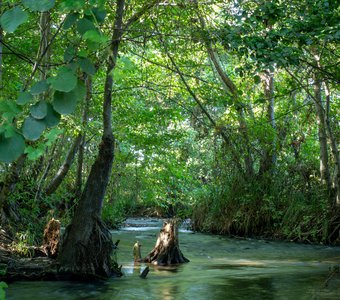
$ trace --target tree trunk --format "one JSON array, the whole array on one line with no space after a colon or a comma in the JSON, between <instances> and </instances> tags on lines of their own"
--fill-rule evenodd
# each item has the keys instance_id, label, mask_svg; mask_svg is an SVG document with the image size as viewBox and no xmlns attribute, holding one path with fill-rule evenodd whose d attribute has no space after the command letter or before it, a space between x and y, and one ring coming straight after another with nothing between
<instances>
[{"instance_id":1,"label":"tree trunk","mask_svg":"<svg viewBox=\"0 0 340 300\"><path fill-rule=\"evenodd\" d=\"M275 115L274 104L274 77L272 73L268 70L262 76L263 85L264 89L264 96L267 103L267 119L272 129L274 134L273 138L271 142L265 146L264 152L260 164L260 169L259 173L262 174L275 170L276 160L276 140L275 136L276 132Z\"/></svg>"},{"instance_id":2,"label":"tree trunk","mask_svg":"<svg viewBox=\"0 0 340 300\"><path fill-rule=\"evenodd\" d=\"M340 157L337 142L332 129L331 123L330 112L330 107L331 99L330 91L328 86L325 81L324 83L326 96L326 125L330 141L330 145L333 158L334 162L334 173L332 179L333 186L334 192L334 201L333 206L340 207Z\"/></svg>"},{"instance_id":3,"label":"tree trunk","mask_svg":"<svg viewBox=\"0 0 340 300\"><path fill-rule=\"evenodd\" d=\"M86 126L88 121L88 117L89 105L92 95L92 79L89 75L86 78L86 94L85 105L83 113L82 127L82 138L79 147L78 153L78 157L77 174L75 188L76 197L79 199L81 195L82 191L83 181L83 172L85 143L86 141Z\"/></svg>"},{"instance_id":4,"label":"tree trunk","mask_svg":"<svg viewBox=\"0 0 340 300\"><path fill-rule=\"evenodd\" d=\"M156 244L154 248L143 260L145 262L150 263L161 266L179 264L189 262L189 260L184 257L179 247L178 233L178 229L176 221L172 220L164 222L163 227L160 231Z\"/></svg>"},{"instance_id":5,"label":"tree trunk","mask_svg":"<svg viewBox=\"0 0 340 300\"><path fill-rule=\"evenodd\" d=\"M323 103L322 104L321 83L322 83L318 75L314 74L314 90L315 106L316 116L318 128L318 135L320 150L320 155L319 153L320 161L320 177L322 182L326 185L329 192L330 192L331 188L330 172L329 167L328 154L327 137L326 126L325 113L325 109Z\"/></svg>"},{"instance_id":6,"label":"tree trunk","mask_svg":"<svg viewBox=\"0 0 340 300\"><path fill-rule=\"evenodd\" d=\"M239 96L239 92L236 86L229 76L225 72L219 60L217 55L214 50L210 40L206 36L202 36L204 40L205 46L207 50L208 55L212 62L224 89L232 98L233 102L236 106L237 116L239 125L239 129L243 139L245 146L243 150L245 170L245 173L249 179L254 175L254 165L248 131L248 127L245 116L245 104L240 101ZM196 0L194 0L197 10L197 14L200 21L201 28L204 30L206 29L205 21L199 10L198 3Z\"/></svg>"},{"instance_id":7,"label":"tree trunk","mask_svg":"<svg viewBox=\"0 0 340 300\"><path fill-rule=\"evenodd\" d=\"M50 195L54 193L58 188L63 181L71 167L80 144L82 140L82 136L83 135L79 134L78 135L74 141L63 163L60 167L56 175L55 176L48 185L45 190L46 195Z\"/></svg>"},{"instance_id":8,"label":"tree trunk","mask_svg":"<svg viewBox=\"0 0 340 300\"><path fill-rule=\"evenodd\" d=\"M112 274L113 268L111 260L111 254L114 248L110 231L108 229L101 219L102 207L106 189L111 172L114 155L114 137L112 133L111 116L111 111L113 79L112 74L115 67L122 34L122 25L125 2L125 0L118 0L117 4L115 21L111 47L112 54L109 56L105 83L103 107L103 134L98 155L92 167L77 208L71 223L67 229L59 258L61 266L61 271L67 272L87 277L95 276L108 277Z\"/></svg>"},{"instance_id":9,"label":"tree trunk","mask_svg":"<svg viewBox=\"0 0 340 300\"><path fill-rule=\"evenodd\" d=\"M56 258L58 254L60 242L60 230L61 228L60 221L53 218L48 222L44 230L43 241L43 243L42 248L47 256L50 258Z\"/></svg>"}]
</instances>

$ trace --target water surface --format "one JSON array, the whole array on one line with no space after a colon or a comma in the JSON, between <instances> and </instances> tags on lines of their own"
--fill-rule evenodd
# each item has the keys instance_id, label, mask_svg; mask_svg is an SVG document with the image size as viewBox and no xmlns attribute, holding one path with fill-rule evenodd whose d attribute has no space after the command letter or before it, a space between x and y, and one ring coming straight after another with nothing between
<instances>
[{"instance_id":1,"label":"water surface","mask_svg":"<svg viewBox=\"0 0 340 300\"><path fill-rule=\"evenodd\" d=\"M10 284L7 294L7 299L34 300L65 299L97 299L101 300L118 299L192 299L196 300L215 299L309 299L340 299L340 281L338 277L330 282L329 286L325 288L324 283L329 273L329 268L340 263L340 247L333 247L258 240L233 239L224 237L197 233L193 233L189 230L181 229L179 237L181 250L186 257L190 259L190 263L175 267L169 268L150 266L150 271L146 279L141 279L139 275L147 265L133 263L132 247L137 239L142 245L142 255L146 256L154 246L162 221L155 219L128 219L125 227L118 231L112 231L114 239L120 239L119 248L117 255L118 262L122 265L123 277L111 279L104 282L83 283L79 282L18 282Z\"/></svg>"}]
</instances>

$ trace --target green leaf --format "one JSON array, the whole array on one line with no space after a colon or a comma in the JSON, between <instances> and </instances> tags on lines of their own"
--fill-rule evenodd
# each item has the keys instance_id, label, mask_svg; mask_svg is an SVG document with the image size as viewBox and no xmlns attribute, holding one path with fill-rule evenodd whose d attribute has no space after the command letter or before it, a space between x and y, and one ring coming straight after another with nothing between
<instances>
[{"instance_id":1,"label":"green leaf","mask_svg":"<svg viewBox=\"0 0 340 300\"><path fill-rule=\"evenodd\" d=\"M76 77L71 69L63 67L64 68L59 69L59 71L56 77L49 78L48 81L55 90L65 92L69 92L74 89L77 83L77 77Z\"/></svg>"},{"instance_id":2,"label":"green leaf","mask_svg":"<svg viewBox=\"0 0 340 300\"><path fill-rule=\"evenodd\" d=\"M37 11L42 12L47 11L54 7L55 3L55 0L22 0L23 5L33 11Z\"/></svg>"},{"instance_id":3,"label":"green leaf","mask_svg":"<svg viewBox=\"0 0 340 300\"><path fill-rule=\"evenodd\" d=\"M95 7L96 8L92 8L92 12L94 15L98 23L103 23L105 19L106 15L106 11L103 9Z\"/></svg>"},{"instance_id":4,"label":"green leaf","mask_svg":"<svg viewBox=\"0 0 340 300\"><path fill-rule=\"evenodd\" d=\"M75 56L76 51L75 50L72 46L68 46L70 47L67 47L64 53L64 61L66 62L70 62Z\"/></svg>"},{"instance_id":5,"label":"green leaf","mask_svg":"<svg viewBox=\"0 0 340 300\"><path fill-rule=\"evenodd\" d=\"M63 132L64 130L61 129L57 127L54 128L50 130L45 132L44 134L44 138L48 140L45 142L46 146L51 146Z\"/></svg>"},{"instance_id":6,"label":"green leaf","mask_svg":"<svg viewBox=\"0 0 340 300\"><path fill-rule=\"evenodd\" d=\"M61 9L65 9L70 11L73 10L78 10L82 9L85 5L85 0L64 0L60 3Z\"/></svg>"},{"instance_id":7,"label":"green leaf","mask_svg":"<svg viewBox=\"0 0 340 300\"><path fill-rule=\"evenodd\" d=\"M45 152L45 145L43 144L37 144L39 145L35 148L31 146L26 147L24 153L26 153L29 160L35 160L42 156Z\"/></svg>"},{"instance_id":8,"label":"green leaf","mask_svg":"<svg viewBox=\"0 0 340 300\"><path fill-rule=\"evenodd\" d=\"M39 102L35 104L30 107L30 112L32 116L36 119L42 119L46 117L47 113L47 105L46 101L39 101Z\"/></svg>"},{"instance_id":9,"label":"green leaf","mask_svg":"<svg viewBox=\"0 0 340 300\"><path fill-rule=\"evenodd\" d=\"M77 31L82 35L86 33L88 31L92 30L96 30L96 28L94 24L89 20L85 18L81 19L77 22Z\"/></svg>"},{"instance_id":10,"label":"green leaf","mask_svg":"<svg viewBox=\"0 0 340 300\"><path fill-rule=\"evenodd\" d=\"M61 117L59 113L54 110L51 104L47 103L47 113L46 117L42 120L45 124L47 128L53 127L59 124Z\"/></svg>"},{"instance_id":11,"label":"green leaf","mask_svg":"<svg viewBox=\"0 0 340 300\"><path fill-rule=\"evenodd\" d=\"M107 42L108 40L108 38L106 36L99 33L98 30L88 30L83 36L84 39L91 42L102 44Z\"/></svg>"},{"instance_id":12,"label":"green leaf","mask_svg":"<svg viewBox=\"0 0 340 300\"><path fill-rule=\"evenodd\" d=\"M254 79L255 84L259 84L261 81L261 80L260 76L256 75L255 74Z\"/></svg>"},{"instance_id":13,"label":"green leaf","mask_svg":"<svg viewBox=\"0 0 340 300\"><path fill-rule=\"evenodd\" d=\"M14 32L17 28L19 26L25 22L26 22L28 18L28 14L19 7L15 7L9 10L8 10L1 16L0 21L1 25L5 31L10 33Z\"/></svg>"},{"instance_id":14,"label":"green leaf","mask_svg":"<svg viewBox=\"0 0 340 300\"><path fill-rule=\"evenodd\" d=\"M72 13L68 14L63 25L63 29L66 30L72 27L77 20L79 16L79 14L77 13Z\"/></svg>"},{"instance_id":15,"label":"green leaf","mask_svg":"<svg viewBox=\"0 0 340 300\"><path fill-rule=\"evenodd\" d=\"M8 138L7 139L4 135L0 135L0 161L7 163L13 162L15 160L24 152L25 144L23 137L20 134L16 133L14 135Z\"/></svg>"},{"instance_id":16,"label":"green leaf","mask_svg":"<svg viewBox=\"0 0 340 300\"><path fill-rule=\"evenodd\" d=\"M31 116L30 116L25 119L22 129L24 137L28 140L33 141L38 140L41 135L45 129L46 128L46 124L41 120L38 120L34 118Z\"/></svg>"},{"instance_id":17,"label":"green leaf","mask_svg":"<svg viewBox=\"0 0 340 300\"><path fill-rule=\"evenodd\" d=\"M92 62L87 58L82 58L84 59L79 59L78 63L83 72L84 72L90 75L94 75L96 73L96 69Z\"/></svg>"},{"instance_id":18,"label":"green leaf","mask_svg":"<svg viewBox=\"0 0 340 300\"><path fill-rule=\"evenodd\" d=\"M31 101L33 98L32 94L28 92L20 92L18 98L16 102L19 105L24 105Z\"/></svg>"},{"instance_id":19,"label":"green leaf","mask_svg":"<svg viewBox=\"0 0 340 300\"><path fill-rule=\"evenodd\" d=\"M86 91L84 85L79 82L78 83L75 89L74 89L70 92L62 92L56 91L54 95L53 107L55 111L56 111L61 114L70 114L74 112L78 101L83 99L85 97Z\"/></svg>"},{"instance_id":20,"label":"green leaf","mask_svg":"<svg viewBox=\"0 0 340 300\"><path fill-rule=\"evenodd\" d=\"M48 90L49 86L49 83L48 85L47 80L43 80L38 82L31 87L30 93L33 95L37 95L42 93Z\"/></svg>"},{"instance_id":21,"label":"green leaf","mask_svg":"<svg viewBox=\"0 0 340 300\"><path fill-rule=\"evenodd\" d=\"M14 118L15 117L21 112L21 108L13 101L9 100L0 100L0 113L2 113L2 119L4 119L8 121L8 122L12 122Z\"/></svg>"}]
</instances>

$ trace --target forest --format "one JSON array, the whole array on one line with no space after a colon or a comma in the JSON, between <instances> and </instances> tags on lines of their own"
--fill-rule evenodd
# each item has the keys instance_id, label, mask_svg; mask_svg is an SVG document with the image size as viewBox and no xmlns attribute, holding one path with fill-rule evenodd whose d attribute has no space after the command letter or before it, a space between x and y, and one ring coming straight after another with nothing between
<instances>
[{"instance_id":1,"label":"forest","mask_svg":"<svg viewBox=\"0 0 340 300\"><path fill-rule=\"evenodd\" d=\"M51 219L56 220L64 233L56 258L59 274L75 275L83 279L96 277L105 278L120 274L119 263L112 258L119 242L112 232L122 227L127 218L147 218L187 220L192 231L202 234L225 236L238 239L264 239L334 247L339 253L340 237L340 157L338 145L340 141L340 48L340 6L338 0L256 0L18 0L0 0L0 262L0 274L5 283L9 276L8 256L33 257L43 243L44 228ZM20 272L20 264L14 266L16 277Z\"/></svg>"}]
</instances>

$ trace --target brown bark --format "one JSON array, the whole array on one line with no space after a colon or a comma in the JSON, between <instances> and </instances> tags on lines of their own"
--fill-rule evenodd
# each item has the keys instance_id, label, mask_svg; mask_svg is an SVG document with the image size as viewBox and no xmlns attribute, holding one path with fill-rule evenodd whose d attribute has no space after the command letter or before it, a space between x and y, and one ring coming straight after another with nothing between
<instances>
[{"instance_id":1,"label":"brown bark","mask_svg":"<svg viewBox=\"0 0 340 300\"><path fill-rule=\"evenodd\" d=\"M154 248L142 261L149 263L162 266L167 265L172 265L185 263L190 261L186 258L185 258L181 251L179 247L178 232L177 221L173 220L168 221L164 222L163 227L160 231L156 244Z\"/></svg>"},{"instance_id":2,"label":"brown bark","mask_svg":"<svg viewBox=\"0 0 340 300\"><path fill-rule=\"evenodd\" d=\"M43 250L49 258L56 258L58 254L60 242L60 230L61 228L60 221L53 218L47 223L47 224L44 231L42 248Z\"/></svg>"},{"instance_id":3,"label":"brown bark","mask_svg":"<svg viewBox=\"0 0 340 300\"><path fill-rule=\"evenodd\" d=\"M78 157L77 174L75 188L77 198L79 199L81 195L83 183L83 172L84 158L84 154L86 138L86 127L88 120L88 116L89 106L92 95L92 78L88 75L85 81L86 85L86 94L85 105L83 113L82 124L82 136L78 152Z\"/></svg>"},{"instance_id":4,"label":"brown bark","mask_svg":"<svg viewBox=\"0 0 340 300\"><path fill-rule=\"evenodd\" d=\"M69 151L63 163L60 167L57 173L45 189L45 191L46 195L50 195L54 193L56 191L63 181L68 173L72 165L82 139L82 135L78 133L78 135L73 142Z\"/></svg>"},{"instance_id":5,"label":"brown bark","mask_svg":"<svg viewBox=\"0 0 340 300\"><path fill-rule=\"evenodd\" d=\"M123 19L125 0L118 0L117 2L113 34L111 40L110 55L108 58L104 92L103 111L103 133L98 155L92 167L88 178L72 220L66 231L59 257L62 272L77 274L83 277L107 277L111 275L113 271L111 259L111 254L115 246L112 241L111 233L101 219L102 206L111 171L114 158L114 146L115 140L112 131L111 116L112 106L113 71L116 65L119 47L123 33ZM149 2L142 10L144 14L151 7ZM152 1L153 5L158 1ZM137 13L138 17L142 15ZM128 29L126 25L124 29Z\"/></svg>"},{"instance_id":6,"label":"brown bark","mask_svg":"<svg viewBox=\"0 0 340 300\"><path fill-rule=\"evenodd\" d=\"M67 229L59 258L62 271L85 276L97 276L108 277L112 274L111 254L114 248L112 240L111 234L101 219L101 214L104 197L111 172L114 155L114 137L112 133L111 116L112 91L113 83L112 71L115 67L122 33L122 26L125 0L118 0L117 4L115 21L111 47L111 53L108 60L104 92L103 111L103 134L98 155L92 167L71 223Z\"/></svg>"}]
</instances>

